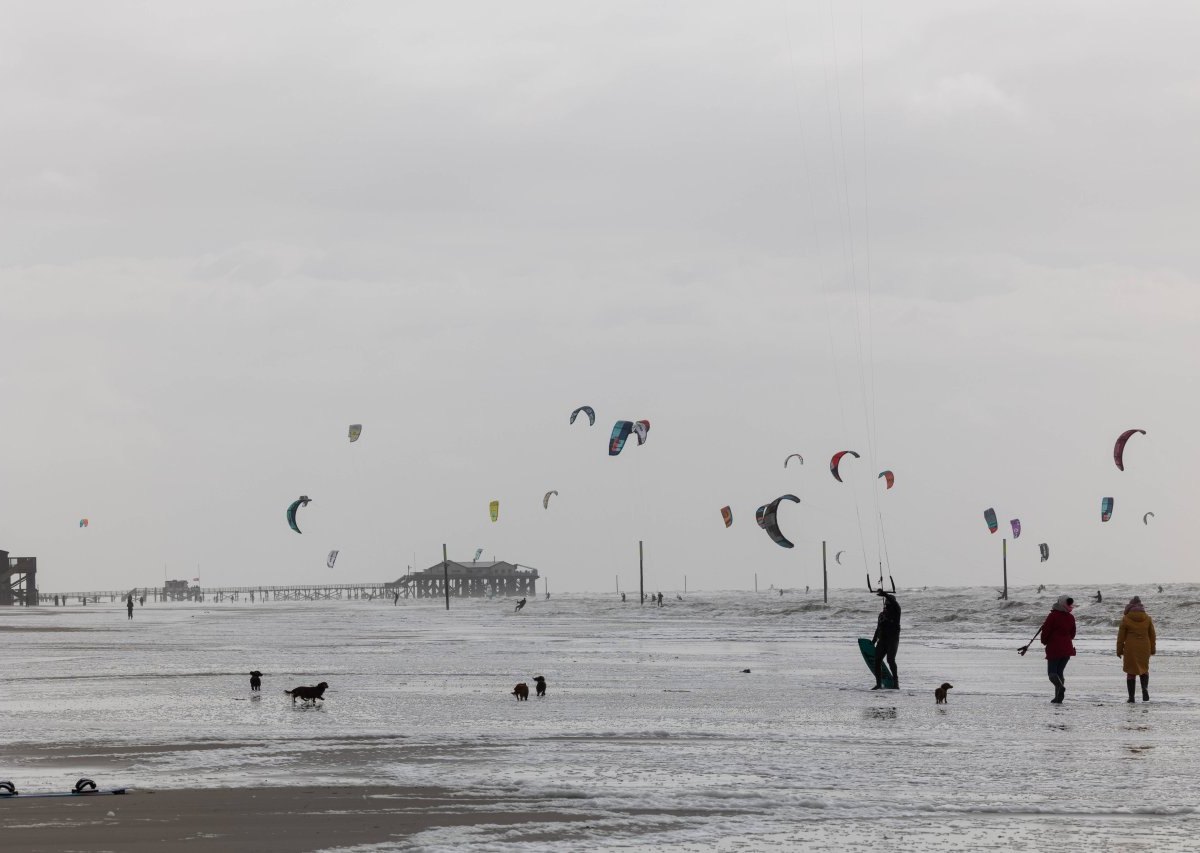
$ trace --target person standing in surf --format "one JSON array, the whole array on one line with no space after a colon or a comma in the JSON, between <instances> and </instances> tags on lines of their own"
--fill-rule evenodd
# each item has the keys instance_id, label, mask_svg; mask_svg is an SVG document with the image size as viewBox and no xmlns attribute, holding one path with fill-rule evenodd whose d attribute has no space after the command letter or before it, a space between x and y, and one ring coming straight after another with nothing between
<instances>
[{"instance_id":1,"label":"person standing in surf","mask_svg":"<svg viewBox=\"0 0 1200 853\"><path fill-rule=\"evenodd\" d=\"M1128 696L1127 703L1135 703L1135 678L1140 678L1143 701L1148 702L1150 698L1148 691L1150 657L1156 654L1156 638L1154 626L1139 597L1135 595L1124 608L1124 614L1117 636L1117 655L1123 658L1123 668L1126 675Z\"/></svg>"},{"instance_id":2,"label":"person standing in surf","mask_svg":"<svg viewBox=\"0 0 1200 853\"><path fill-rule=\"evenodd\" d=\"M1040 629L1041 642L1046 648L1048 678L1055 686L1055 697L1051 701L1055 704L1061 704L1065 696L1065 668L1071 657L1077 654L1072 642L1076 635L1076 623L1071 611L1073 610L1073 598L1063 595L1058 598Z\"/></svg>"},{"instance_id":3,"label":"person standing in surf","mask_svg":"<svg viewBox=\"0 0 1200 853\"><path fill-rule=\"evenodd\" d=\"M126 603L127 609L128 619L133 619L133 610L134 608L132 595L130 593L127 597L127 601Z\"/></svg>"},{"instance_id":4,"label":"person standing in surf","mask_svg":"<svg viewBox=\"0 0 1200 853\"><path fill-rule=\"evenodd\" d=\"M888 593L881 588L876 590L876 594L884 598L883 608L878 617L876 630L872 641L875 647L875 671L876 685L871 689L876 690L883 688L883 669L885 657L893 679L892 689L899 689L899 680L895 657L898 650L901 626L901 608L894 594Z\"/></svg>"}]
</instances>

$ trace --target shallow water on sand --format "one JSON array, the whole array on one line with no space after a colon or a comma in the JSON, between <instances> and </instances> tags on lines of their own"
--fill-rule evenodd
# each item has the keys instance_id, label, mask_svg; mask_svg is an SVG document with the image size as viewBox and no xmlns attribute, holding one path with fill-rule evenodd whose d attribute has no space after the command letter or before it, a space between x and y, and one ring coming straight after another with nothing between
<instances>
[{"instance_id":1,"label":"shallow water on sand","mask_svg":"<svg viewBox=\"0 0 1200 853\"><path fill-rule=\"evenodd\" d=\"M655 850L1045 849L1053 844L1102 849L1136 843L1158 850L1194 848L1200 745L1200 702L1193 693L1200 636L1197 588L1176 586L1151 608L1161 631L1148 703L1127 704L1114 633L1124 591L1111 592L1111 604L1080 606L1080 654L1068 666L1068 702L1055 708L1039 645L1024 659L1013 651L1034 633L1053 596L1021 590L1006 604L987 590L902 591L905 616L900 661L903 690L875 692L854 640L872 632L878 599L840 590L829 608L791 594L695 593L662 609L582 595L534 601L519 615L507 600L454 601L448 614L438 602L338 602L146 606L129 622L119 605L0 610L0 716L6 729L0 773L29 790L67 787L84 774L105 785L167 787L379 782L505 794L526 809L568 810L580 821L546 830L527 826L445 828L384 849L554 849L608 846ZM294 706L282 689L323 680L331 684L323 707ZM549 697L517 703L508 691L538 673L548 677ZM954 684L948 706L935 706L931 691L944 680ZM248 670L265 672L262 694L248 691Z\"/></svg>"}]
</instances>

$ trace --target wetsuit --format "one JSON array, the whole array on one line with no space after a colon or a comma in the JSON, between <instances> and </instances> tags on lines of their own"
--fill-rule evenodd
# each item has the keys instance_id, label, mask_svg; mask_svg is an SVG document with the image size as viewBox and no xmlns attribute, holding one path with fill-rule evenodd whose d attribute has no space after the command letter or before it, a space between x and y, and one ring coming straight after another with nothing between
<instances>
[{"instance_id":1,"label":"wetsuit","mask_svg":"<svg viewBox=\"0 0 1200 853\"><path fill-rule=\"evenodd\" d=\"M900 631L901 608L894 595L884 594L884 608L879 615L873 642L875 646L875 666L876 690L882 687L883 666L885 659L892 674L895 688L899 688L898 672L895 659L899 643Z\"/></svg>"}]
</instances>

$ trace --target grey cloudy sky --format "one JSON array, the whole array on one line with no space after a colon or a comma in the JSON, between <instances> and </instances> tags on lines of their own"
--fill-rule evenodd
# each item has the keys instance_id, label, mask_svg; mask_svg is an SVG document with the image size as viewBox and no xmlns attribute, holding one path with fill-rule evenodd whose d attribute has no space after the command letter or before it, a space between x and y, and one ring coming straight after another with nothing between
<instances>
[{"instance_id":1,"label":"grey cloudy sky","mask_svg":"<svg viewBox=\"0 0 1200 853\"><path fill-rule=\"evenodd\" d=\"M1194 580L1199 304L1200 9L1193 4L999 3L304 3L7 3L0 35L0 401L0 548L39 557L43 589L121 588L200 574L205 584L375 580L473 550L542 568L558 591L635 586L638 538L646 540L650 587L721 587L820 584L820 540L847 553L831 582L851 586L879 559L881 514L892 570L901 585L998 583L1000 543L981 520L987 505L1026 528L1009 553L1014 583ZM797 550L781 550L753 525L754 507L790 490L804 501L780 510ZM650 442L609 460L606 434L616 418L652 420ZM1124 474L1110 462L1114 436L1134 425L1150 432L1131 441ZM841 486L828 475L828 457L846 447L860 451ZM282 512L301 493L314 498L292 534ZM566 425L571 408L594 405L597 426ZM1101 496L1117 498L1113 522L1099 524ZM876 493L881 468L896 471L895 490ZM345 441L349 422L365 424L360 443ZM501 500L501 522L487 520L488 500ZM727 532L718 513L728 503L737 521ZM1040 567L1036 543L1046 541L1053 559Z\"/></svg>"}]
</instances>

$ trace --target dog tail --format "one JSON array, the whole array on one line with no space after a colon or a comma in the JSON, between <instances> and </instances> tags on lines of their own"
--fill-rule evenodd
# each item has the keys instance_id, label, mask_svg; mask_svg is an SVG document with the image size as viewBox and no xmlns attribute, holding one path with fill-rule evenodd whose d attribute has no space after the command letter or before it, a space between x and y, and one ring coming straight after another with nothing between
<instances>
[{"instance_id":1,"label":"dog tail","mask_svg":"<svg viewBox=\"0 0 1200 853\"><path fill-rule=\"evenodd\" d=\"M292 695L293 691L291 690L284 690L283 692L287 695Z\"/></svg>"}]
</instances>

